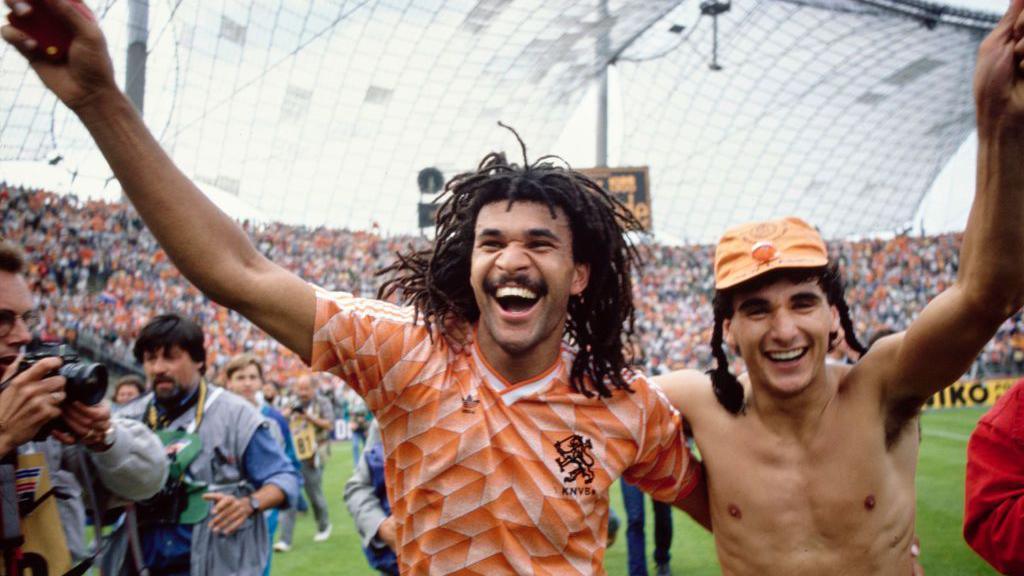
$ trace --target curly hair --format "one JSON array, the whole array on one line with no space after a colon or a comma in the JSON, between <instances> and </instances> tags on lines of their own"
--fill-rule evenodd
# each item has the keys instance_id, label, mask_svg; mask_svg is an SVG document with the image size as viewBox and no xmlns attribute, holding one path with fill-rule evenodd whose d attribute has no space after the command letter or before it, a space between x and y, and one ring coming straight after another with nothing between
<instances>
[{"instance_id":1,"label":"curly hair","mask_svg":"<svg viewBox=\"0 0 1024 576\"><path fill-rule=\"evenodd\" d=\"M844 296L845 286L836 263L831 263L824 267L803 269L782 269L773 271L741 285L721 291L716 291L713 300L714 324L710 346L716 362L716 367L708 371L716 397L720 404L733 414L741 414L745 408L744 390L736 377L730 372L728 360L724 347L723 328L724 320L732 317L734 313L733 298L739 289L748 290L755 290L773 283L781 278L786 278L797 284L815 279L825 293L827 302L837 307L845 340L850 348L862 356L867 350L855 336L853 323L850 317L849 308ZM834 331L829 334L829 351L837 344L838 333Z\"/></svg>"},{"instance_id":2,"label":"curly hair","mask_svg":"<svg viewBox=\"0 0 1024 576\"><path fill-rule=\"evenodd\" d=\"M475 322L480 315L469 279L477 215L483 206L496 202L507 202L509 209L516 201L546 204L553 218L560 208L567 216L572 235L573 261L589 265L590 279L582 294L570 299L564 337L578 349L569 377L574 390L587 396L610 396L613 388L630 390L627 380L633 347L634 309L632 298L631 268L641 264L640 254L626 233L643 231L642 225L624 205L583 174L573 170L561 158L546 155L529 164L524 143L515 131L500 123L514 133L522 149L523 167L507 161L503 153L492 153L485 156L475 171L459 174L447 183L437 212L435 238L431 249L398 252L396 262L377 273L391 275L378 292L380 299L394 296L411 305L429 328L436 324L442 332L447 319ZM551 162L558 159L564 166Z\"/></svg>"}]
</instances>

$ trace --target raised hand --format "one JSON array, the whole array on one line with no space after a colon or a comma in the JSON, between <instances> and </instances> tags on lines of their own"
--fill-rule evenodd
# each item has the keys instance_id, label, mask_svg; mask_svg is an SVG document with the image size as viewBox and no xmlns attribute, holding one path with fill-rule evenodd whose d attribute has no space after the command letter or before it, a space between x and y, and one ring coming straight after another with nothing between
<instances>
[{"instance_id":1,"label":"raised hand","mask_svg":"<svg viewBox=\"0 0 1024 576\"><path fill-rule=\"evenodd\" d=\"M974 80L974 93L977 105L979 135L983 137L994 132L999 133L1006 128L1019 127L1024 120L1024 0L1012 0L1005 14L995 28L980 45Z\"/></svg>"},{"instance_id":2,"label":"raised hand","mask_svg":"<svg viewBox=\"0 0 1024 576\"><path fill-rule=\"evenodd\" d=\"M107 94L119 92L114 77L113 68L104 37L93 15L83 3L67 0L36 0L37 3L44 4L57 23L65 25L72 34L67 60L63 62L56 62L47 56L37 40L11 25L0 27L0 36L27 58L31 66L46 86L73 111L77 111ZM18 16L26 16L35 8L25 0L4 0L8 7Z\"/></svg>"}]
</instances>

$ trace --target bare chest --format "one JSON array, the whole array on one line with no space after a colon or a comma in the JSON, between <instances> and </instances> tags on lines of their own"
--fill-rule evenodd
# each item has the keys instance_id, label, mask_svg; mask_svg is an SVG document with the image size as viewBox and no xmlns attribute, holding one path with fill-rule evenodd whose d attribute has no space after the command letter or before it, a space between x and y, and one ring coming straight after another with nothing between
<instances>
[{"instance_id":1,"label":"bare chest","mask_svg":"<svg viewBox=\"0 0 1024 576\"><path fill-rule=\"evenodd\" d=\"M740 566L739 573L807 573L844 567L852 573L881 573L909 558L909 547L913 532L914 502L913 473L917 444L886 448L882 424L863 417L849 420L840 417L824 423L811 439L803 442L771 433L753 421L734 420L722 433L697 437L707 468L716 542L723 567Z\"/></svg>"}]
</instances>

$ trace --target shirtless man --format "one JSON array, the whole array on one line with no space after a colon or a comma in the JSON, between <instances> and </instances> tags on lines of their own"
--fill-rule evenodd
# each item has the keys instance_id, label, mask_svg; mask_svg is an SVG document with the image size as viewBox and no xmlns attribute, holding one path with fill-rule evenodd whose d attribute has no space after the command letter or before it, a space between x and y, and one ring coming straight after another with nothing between
<instances>
[{"instance_id":1,"label":"shirtless man","mask_svg":"<svg viewBox=\"0 0 1024 576\"><path fill-rule=\"evenodd\" d=\"M797 218L751 224L728 230L717 247L715 258L715 329L711 344L719 367L706 374L688 369L656 379L691 426L705 466L717 552L724 574L911 574L915 511L915 473L918 455L917 416L926 398L960 378L1000 324L1024 302L1024 8L1024 0L1015 0L1000 23L980 47L975 79L979 142L977 188L960 255L960 269L956 284L935 298L905 332L880 339L856 365L825 364L827 352L842 336L859 353L838 275L817 232ZM748 371L738 379L729 373L722 341L743 357Z\"/></svg>"}]
</instances>

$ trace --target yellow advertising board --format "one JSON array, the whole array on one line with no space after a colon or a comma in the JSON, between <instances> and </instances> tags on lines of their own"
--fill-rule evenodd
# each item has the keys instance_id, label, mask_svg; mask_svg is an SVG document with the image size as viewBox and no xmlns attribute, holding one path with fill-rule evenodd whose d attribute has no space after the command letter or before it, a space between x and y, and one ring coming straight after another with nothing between
<instances>
[{"instance_id":1,"label":"yellow advertising board","mask_svg":"<svg viewBox=\"0 0 1024 576\"><path fill-rule=\"evenodd\" d=\"M929 398L925 405L925 409L938 409L977 406L991 406L1017 382L1017 378L1000 378L980 381L960 381L942 390Z\"/></svg>"}]
</instances>

